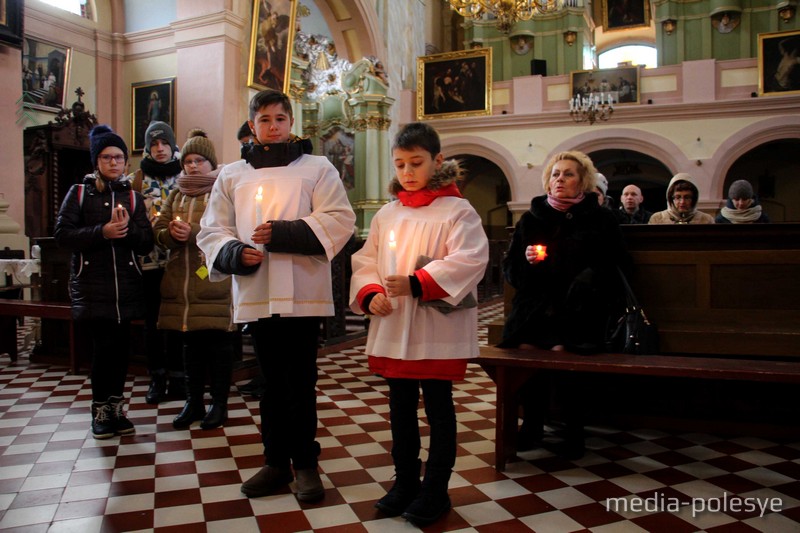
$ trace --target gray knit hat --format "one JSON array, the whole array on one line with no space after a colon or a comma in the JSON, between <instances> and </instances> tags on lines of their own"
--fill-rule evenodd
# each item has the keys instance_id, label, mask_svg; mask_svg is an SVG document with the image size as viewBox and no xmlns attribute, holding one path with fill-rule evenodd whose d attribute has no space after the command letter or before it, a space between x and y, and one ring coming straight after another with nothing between
<instances>
[{"instance_id":1,"label":"gray knit hat","mask_svg":"<svg viewBox=\"0 0 800 533\"><path fill-rule=\"evenodd\" d=\"M608 181L606 177L601 173L596 173L595 175L596 181L595 185L603 194L605 196L607 195L608 187Z\"/></svg>"},{"instance_id":2,"label":"gray knit hat","mask_svg":"<svg viewBox=\"0 0 800 533\"><path fill-rule=\"evenodd\" d=\"M217 168L217 160L213 144L202 129L197 128L189 131L187 135L188 139L181 149L181 164L183 167L185 158L191 154L197 154L206 158L212 165L213 170Z\"/></svg>"},{"instance_id":3,"label":"gray knit hat","mask_svg":"<svg viewBox=\"0 0 800 533\"><path fill-rule=\"evenodd\" d=\"M754 192L751 184L746 180L737 180L732 183L729 188L728 195L728 199L752 199L754 196Z\"/></svg>"},{"instance_id":4,"label":"gray knit hat","mask_svg":"<svg viewBox=\"0 0 800 533\"><path fill-rule=\"evenodd\" d=\"M160 121L152 121L145 132L145 143L144 145L145 151L149 156L150 152L150 146L154 140L159 139L166 141L172 148L173 153L177 152L178 150L174 133L171 127L167 123Z\"/></svg>"}]
</instances>

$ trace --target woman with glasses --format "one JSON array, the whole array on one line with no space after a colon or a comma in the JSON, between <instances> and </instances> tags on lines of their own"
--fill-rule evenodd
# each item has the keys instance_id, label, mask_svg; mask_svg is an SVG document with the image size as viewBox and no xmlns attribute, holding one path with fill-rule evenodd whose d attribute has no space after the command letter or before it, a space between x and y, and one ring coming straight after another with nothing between
<instances>
[{"instance_id":1,"label":"woman with glasses","mask_svg":"<svg viewBox=\"0 0 800 533\"><path fill-rule=\"evenodd\" d=\"M123 178L129 151L123 140L107 126L101 124L90 131L90 155L95 171L70 188L59 210L54 235L59 246L72 252L71 269L69 285L73 319L86 322L92 333L93 352L91 372L92 400L92 432L95 439L102 439L134 433L135 428L124 412L124 390L129 362L131 339L130 322L144 317L143 281L138 258L153 250L153 235L141 194L132 191L130 182Z\"/></svg>"},{"instance_id":2,"label":"woman with glasses","mask_svg":"<svg viewBox=\"0 0 800 533\"><path fill-rule=\"evenodd\" d=\"M216 283L210 283L204 256L197 246L196 237L200 229L200 220L207 206L212 188L222 167L218 167L214 147L203 130L196 129L189 131L189 138L182 148L180 160L183 170L177 179L177 188L170 193L153 228L156 244L169 251L169 259L161 285L161 303L157 327L179 337L180 341L169 344L182 346L186 391L186 402L183 409L173 421L175 429L187 429L193 422L201 420L201 429L211 429L221 426L227 419L227 404L232 372L234 333L237 329L231 318L231 279ZM207 412L204 403L204 384L207 371L212 375L211 392L212 402Z\"/></svg>"},{"instance_id":3,"label":"woman with glasses","mask_svg":"<svg viewBox=\"0 0 800 533\"><path fill-rule=\"evenodd\" d=\"M699 196L697 187L688 173L677 173L671 180L666 191L667 209L653 214L650 219L649 224L714 224L714 218L710 215L696 209Z\"/></svg>"}]
</instances>

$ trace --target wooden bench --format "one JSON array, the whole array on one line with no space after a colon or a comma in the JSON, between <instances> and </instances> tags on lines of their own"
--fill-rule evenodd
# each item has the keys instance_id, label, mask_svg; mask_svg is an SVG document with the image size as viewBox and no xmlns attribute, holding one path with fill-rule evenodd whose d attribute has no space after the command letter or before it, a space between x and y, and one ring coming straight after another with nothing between
<instances>
[{"instance_id":1,"label":"wooden bench","mask_svg":"<svg viewBox=\"0 0 800 533\"><path fill-rule=\"evenodd\" d=\"M498 471L504 471L507 460L515 455L518 424L518 406L517 394L521 386L538 371L544 370L614 374L625 374L673 377L792 383L800 383L800 361L775 361L760 359L741 359L669 355L641 356L621 354L599 354L588 356L545 350L504 349L491 346L482 346L477 362L495 382L497 394L496 405L495 466Z\"/></svg>"},{"instance_id":2,"label":"wooden bench","mask_svg":"<svg viewBox=\"0 0 800 533\"><path fill-rule=\"evenodd\" d=\"M550 370L708 379L796 383L800 374L800 224L712 225L630 225L621 228L635 265L630 282L649 318L659 329L661 355L639 357L615 354L605 354L586 357L547 351L518 351L484 347L478 361L497 383L497 468L502 469L509 454L514 451L517 417L515 394L520 385L537 370ZM489 324L489 345L500 343L504 319ZM510 310L513 289L507 286L505 297L505 315Z\"/></svg>"},{"instance_id":3,"label":"wooden bench","mask_svg":"<svg viewBox=\"0 0 800 533\"><path fill-rule=\"evenodd\" d=\"M80 362L76 352L76 342L75 325L72 316L70 303L21 300L0 298L0 353L9 353L12 362L17 362L17 339L16 330L18 317L35 317L68 321L69 327L69 365L71 373L76 374L80 371Z\"/></svg>"}]
</instances>

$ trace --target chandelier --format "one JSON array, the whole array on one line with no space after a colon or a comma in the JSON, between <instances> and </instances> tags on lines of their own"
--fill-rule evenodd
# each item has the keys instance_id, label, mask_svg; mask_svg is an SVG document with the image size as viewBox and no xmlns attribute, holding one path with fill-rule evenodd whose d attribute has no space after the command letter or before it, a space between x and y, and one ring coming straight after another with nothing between
<instances>
[{"instance_id":1,"label":"chandelier","mask_svg":"<svg viewBox=\"0 0 800 533\"><path fill-rule=\"evenodd\" d=\"M448 0L450 8L466 19L481 19L485 13L494 16L497 21L496 25L499 31L507 34L518 20L528 21L536 15L559 12L563 7L565 0Z\"/></svg>"},{"instance_id":2,"label":"chandelier","mask_svg":"<svg viewBox=\"0 0 800 533\"><path fill-rule=\"evenodd\" d=\"M570 117L577 123L588 121L590 125L598 121L607 121L613 113L613 101L611 95L607 93L602 92L598 93L591 93L587 95L578 95L570 100Z\"/></svg>"}]
</instances>

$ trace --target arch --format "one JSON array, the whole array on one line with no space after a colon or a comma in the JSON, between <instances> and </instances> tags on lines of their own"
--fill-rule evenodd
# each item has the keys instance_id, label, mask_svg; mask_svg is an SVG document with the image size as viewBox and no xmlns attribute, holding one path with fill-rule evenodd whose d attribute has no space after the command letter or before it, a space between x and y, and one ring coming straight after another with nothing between
<instances>
[{"instance_id":1,"label":"arch","mask_svg":"<svg viewBox=\"0 0 800 533\"><path fill-rule=\"evenodd\" d=\"M717 192L721 198L725 197L724 185L726 176L733 164L749 151L768 142L789 139L800 139L800 124L795 117L786 116L778 118L770 118L750 125L740 130L720 144L710 161L711 167L715 169L715 173L711 178L711 191Z\"/></svg>"},{"instance_id":2,"label":"arch","mask_svg":"<svg viewBox=\"0 0 800 533\"><path fill-rule=\"evenodd\" d=\"M681 169L687 168L688 160L677 145L659 135L639 130L620 128L602 128L578 135L564 141L556 147L548 156L545 163L554 155L560 152L570 150L578 150L585 153L609 149L621 149L634 150L652 157L658 160L663 164L674 174Z\"/></svg>"},{"instance_id":3,"label":"arch","mask_svg":"<svg viewBox=\"0 0 800 533\"><path fill-rule=\"evenodd\" d=\"M511 190L511 199L516 199L519 192L517 174L518 167L514 167L512 163L516 158L508 149L501 145L482 137L470 136L456 136L442 139L442 152L446 158L455 156L461 153L467 153L471 155L481 157L497 165L505 176Z\"/></svg>"},{"instance_id":4,"label":"arch","mask_svg":"<svg viewBox=\"0 0 800 533\"><path fill-rule=\"evenodd\" d=\"M366 0L316 0L316 4L329 29L339 55L353 62L358 60L365 56L374 56L386 60L386 52L383 39L379 37L381 33L374 1Z\"/></svg>"}]
</instances>

